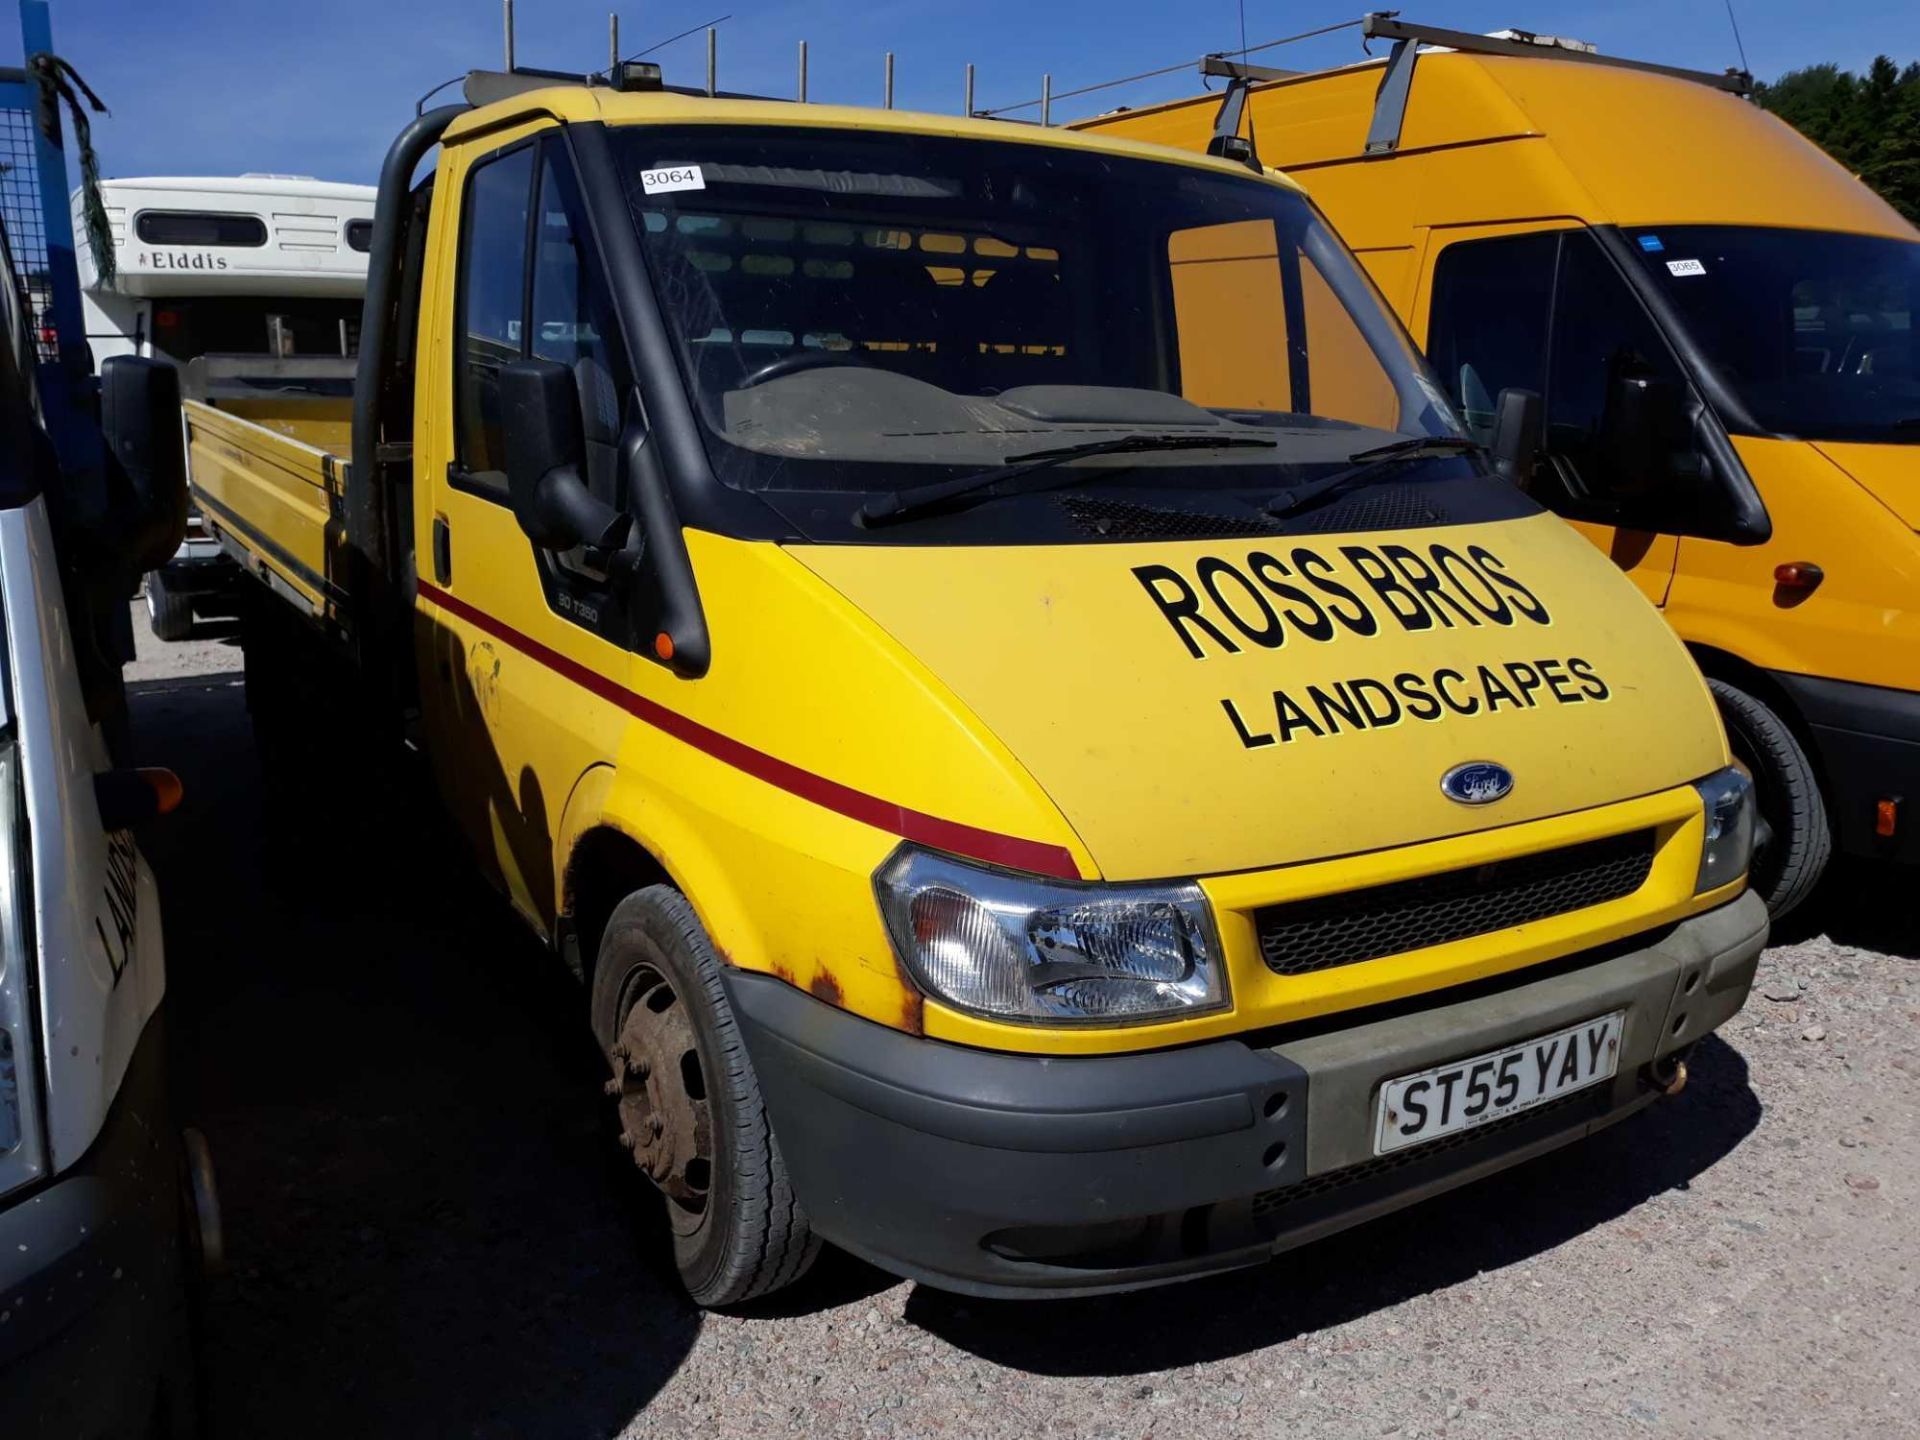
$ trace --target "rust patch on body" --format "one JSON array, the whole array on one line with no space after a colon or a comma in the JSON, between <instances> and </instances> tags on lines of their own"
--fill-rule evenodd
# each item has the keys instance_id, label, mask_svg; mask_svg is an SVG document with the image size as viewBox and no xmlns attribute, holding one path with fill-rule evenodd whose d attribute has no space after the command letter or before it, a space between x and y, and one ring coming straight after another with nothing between
<instances>
[{"instance_id":1,"label":"rust patch on body","mask_svg":"<svg viewBox=\"0 0 1920 1440\"><path fill-rule=\"evenodd\" d=\"M809 982L807 989L814 997L838 1008L845 1008L843 990L837 980L823 969Z\"/></svg>"},{"instance_id":2,"label":"rust patch on body","mask_svg":"<svg viewBox=\"0 0 1920 1440\"><path fill-rule=\"evenodd\" d=\"M902 1011L898 1028L915 1036L924 1036L924 998L917 984L896 956L894 960L894 967L902 992Z\"/></svg>"}]
</instances>

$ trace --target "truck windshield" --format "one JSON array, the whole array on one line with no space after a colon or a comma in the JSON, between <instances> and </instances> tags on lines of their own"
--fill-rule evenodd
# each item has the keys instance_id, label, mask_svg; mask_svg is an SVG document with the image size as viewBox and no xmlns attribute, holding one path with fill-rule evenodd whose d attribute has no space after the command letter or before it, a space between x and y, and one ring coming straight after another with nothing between
<instances>
[{"instance_id":1,"label":"truck windshield","mask_svg":"<svg viewBox=\"0 0 1920 1440\"><path fill-rule=\"evenodd\" d=\"M1920 443L1920 241L1822 231L1745 227L1665 227L1630 231L1643 262L1678 309L1706 361L1745 406L1752 426L1763 432L1816 440Z\"/></svg>"},{"instance_id":2,"label":"truck windshield","mask_svg":"<svg viewBox=\"0 0 1920 1440\"><path fill-rule=\"evenodd\" d=\"M1302 196L1268 182L1068 147L800 128L647 128L621 133L622 163L655 288L723 481L741 488L889 492L1016 462L1037 452L1147 434L1156 442L1075 456L1072 475L1150 468L1157 484L1278 488L1344 464L1350 454L1402 436L1459 434L1456 419L1361 270ZM1184 442L1212 434L1226 439L1218 448ZM1458 474L1459 460L1430 462Z\"/></svg>"}]
</instances>

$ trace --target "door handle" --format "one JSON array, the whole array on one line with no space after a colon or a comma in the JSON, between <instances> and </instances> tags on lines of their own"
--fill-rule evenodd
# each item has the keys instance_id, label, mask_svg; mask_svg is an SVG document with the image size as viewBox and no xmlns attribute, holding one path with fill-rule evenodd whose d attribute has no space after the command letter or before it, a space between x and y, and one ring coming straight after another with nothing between
<instances>
[{"instance_id":1,"label":"door handle","mask_svg":"<svg viewBox=\"0 0 1920 1440\"><path fill-rule=\"evenodd\" d=\"M445 518L435 515L432 529L432 561L436 585L443 587L450 585L452 578L451 539L450 528Z\"/></svg>"}]
</instances>

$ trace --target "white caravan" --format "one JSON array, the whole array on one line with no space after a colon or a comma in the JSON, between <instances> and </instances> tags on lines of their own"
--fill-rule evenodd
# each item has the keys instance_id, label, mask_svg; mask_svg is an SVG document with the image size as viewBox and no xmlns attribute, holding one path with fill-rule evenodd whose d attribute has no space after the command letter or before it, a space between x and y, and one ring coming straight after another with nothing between
<instances>
[{"instance_id":1,"label":"white caravan","mask_svg":"<svg viewBox=\"0 0 1920 1440\"><path fill-rule=\"evenodd\" d=\"M373 186L322 182L307 177L248 175L235 178L156 177L106 180L100 186L116 254L113 280L101 284L76 193L74 211L86 333L97 365L117 353L168 358L182 364L203 354L338 355L355 353L376 194Z\"/></svg>"},{"instance_id":2,"label":"white caravan","mask_svg":"<svg viewBox=\"0 0 1920 1440\"><path fill-rule=\"evenodd\" d=\"M159 177L105 180L100 187L115 251L114 275L103 283L89 243L78 191L72 199L85 329L96 367L118 354L167 359L181 366L206 355L302 357L356 355L376 190L371 186L324 182L301 176L245 175L235 178ZM195 513L178 554L144 581L146 603L153 631L163 641L188 638L196 614L232 613L238 571Z\"/></svg>"}]
</instances>

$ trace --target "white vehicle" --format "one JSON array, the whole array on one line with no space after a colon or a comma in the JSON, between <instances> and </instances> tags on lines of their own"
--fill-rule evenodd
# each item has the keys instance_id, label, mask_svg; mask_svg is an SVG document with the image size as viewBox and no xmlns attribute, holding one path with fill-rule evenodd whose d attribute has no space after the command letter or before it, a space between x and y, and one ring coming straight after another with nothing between
<instances>
[{"instance_id":1,"label":"white vehicle","mask_svg":"<svg viewBox=\"0 0 1920 1440\"><path fill-rule=\"evenodd\" d=\"M167 1103L162 1022L166 977L156 885L128 827L169 807L179 790L169 773L116 768L100 717L118 713L119 668L95 634L105 606L122 607L132 575L176 544L185 510L176 373L152 360L118 358L102 373L101 414L114 457L98 474L65 474L54 459L36 394L24 302L0 231L0 1435L134 1437L189 1434L194 1415L187 1295L196 1253L211 1238L210 1171L187 1161Z\"/></svg>"},{"instance_id":2,"label":"white vehicle","mask_svg":"<svg viewBox=\"0 0 1920 1440\"><path fill-rule=\"evenodd\" d=\"M301 176L246 175L235 178L162 177L107 180L100 187L115 250L114 275L104 283L87 240L78 192L73 201L85 331L97 365L118 354L166 359L183 366L202 356L341 357L356 354L376 190L371 186L324 182ZM231 613L237 569L195 513L177 555L145 578L145 596L151 627L162 640L186 639L196 615Z\"/></svg>"},{"instance_id":3,"label":"white vehicle","mask_svg":"<svg viewBox=\"0 0 1920 1440\"><path fill-rule=\"evenodd\" d=\"M166 358L182 364L203 354L344 355L355 353L376 192L373 186L323 182L306 177L249 175L233 178L165 177L105 180L99 187L115 247L114 276L103 285L89 245L77 193L73 202L85 328L97 365L117 353Z\"/></svg>"}]
</instances>

